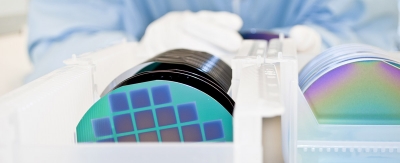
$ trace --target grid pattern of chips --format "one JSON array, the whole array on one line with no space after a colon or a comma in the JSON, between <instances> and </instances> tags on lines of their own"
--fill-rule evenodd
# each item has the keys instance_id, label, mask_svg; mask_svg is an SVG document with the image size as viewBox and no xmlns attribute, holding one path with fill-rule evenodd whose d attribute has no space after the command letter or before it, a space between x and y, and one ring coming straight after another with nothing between
<instances>
[{"instance_id":1,"label":"grid pattern of chips","mask_svg":"<svg viewBox=\"0 0 400 163\"><path fill-rule=\"evenodd\" d=\"M204 122L199 121L196 103L195 101L174 105L172 103L172 99L169 85L159 85L148 88L144 88L111 94L108 99L110 106L111 117L96 118L91 120L93 131L98 142L191 142L210 141L222 139L225 137L223 128L223 124L221 119Z\"/></svg>"}]
</instances>

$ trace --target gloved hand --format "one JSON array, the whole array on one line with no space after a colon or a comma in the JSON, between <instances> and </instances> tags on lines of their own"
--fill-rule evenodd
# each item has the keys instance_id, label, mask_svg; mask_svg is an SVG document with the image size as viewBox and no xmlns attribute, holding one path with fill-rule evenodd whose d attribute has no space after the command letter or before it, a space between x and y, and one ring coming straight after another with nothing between
<instances>
[{"instance_id":1,"label":"gloved hand","mask_svg":"<svg viewBox=\"0 0 400 163\"><path fill-rule=\"evenodd\" d=\"M297 45L297 52L301 54L316 54L320 53L321 49L322 42L321 41L321 36L313 29L304 25L296 25L290 29L290 37L294 39L296 41Z\"/></svg>"},{"instance_id":2,"label":"gloved hand","mask_svg":"<svg viewBox=\"0 0 400 163\"><path fill-rule=\"evenodd\" d=\"M240 17L234 14L226 12L220 12L202 11L195 13L188 11L184 11L182 12L170 12L152 23L148 26L144 35L139 44L140 53L152 56L161 53L165 51L179 48L183 48L193 50L204 51L218 56L231 54L237 51L241 44L242 38L237 31L240 29L243 23Z\"/></svg>"}]
</instances>

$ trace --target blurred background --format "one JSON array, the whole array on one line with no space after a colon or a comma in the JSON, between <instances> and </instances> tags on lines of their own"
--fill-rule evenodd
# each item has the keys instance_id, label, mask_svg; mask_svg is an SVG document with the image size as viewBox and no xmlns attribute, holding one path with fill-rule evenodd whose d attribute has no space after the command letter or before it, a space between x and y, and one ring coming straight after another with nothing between
<instances>
[{"instance_id":1,"label":"blurred background","mask_svg":"<svg viewBox=\"0 0 400 163\"><path fill-rule=\"evenodd\" d=\"M32 67L31 63L27 54L27 29L26 25L27 17L28 4L28 0L0 0L0 96L18 87L23 84L23 80L26 75L31 71Z\"/></svg>"},{"instance_id":2,"label":"blurred background","mask_svg":"<svg viewBox=\"0 0 400 163\"><path fill-rule=\"evenodd\" d=\"M126 24L131 25L138 22L131 21L124 24L118 22L124 19L118 14L121 10L120 6L110 6L114 1L106 1L98 6L92 4L87 1L77 1L68 7L69 1L67 0L63 3L57 4L58 1L47 1L36 5L31 11L36 11L36 22L31 21L31 28L34 23L37 28L32 28L31 33L39 33L36 41L51 29L57 34L51 38L61 37L59 46L55 43L51 44L54 49L48 50L50 46L44 41L36 47L41 57L41 65L50 65L56 57L52 58L46 55L60 52L66 54L56 54L61 57L70 56L69 50L76 47L78 55L98 48L109 46L102 40L107 39L119 41L123 38L136 36L140 40L139 33L145 31L147 24L142 24L143 30L139 27L136 32L122 30ZM315 12L309 25L320 32L313 33L327 38L321 42L333 45L343 43L353 42L358 39L365 42L361 42L379 47L389 47L397 41L398 35L394 33L397 26L398 14L397 4L397 0L386 1L382 3L372 0L355 0L354 3L345 3L349 1L332 1ZM26 82L25 78L30 72L40 71L37 63L34 71L27 50L27 39L29 31L27 26L28 8L30 0L0 0L0 97ZM284 31L288 32L287 26L292 27L290 23L281 26L282 22L280 17L274 15L267 17L262 14L261 9L258 14L262 21L253 21L254 13L243 12L248 23L244 28L252 28L251 23L256 27L268 29L275 29L280 32ZM148 8L154 9L154 13L150 14L149 18L139 14L135 15L139 18L151 20L163 15L162 12L167 5L146 0L141 1L131 1L146 4ZM270 4L283 4L283 9L292 10L289 4L298 5L305 10L310 10L310 5L305 5L307 0L289 2L276 0ZM161 43L156 41L160 36L153 31L153 35L148 36L149 40L140 41L152 50ZM69 25L68 23L75 25L94 25L93 29L54 28L49 28L54 24ZM286 22L291 22L297 20L296 12L287 12L287 17L281 17ZM103 29L101 34L95 33L97 23L102 23L98 28ZM165 25L161 25L161 31L170 30L178 33L184 30L176 31L172 29L164 29ZM198 1L208 5L218 1L208 0L210 1ZM179 7L183 3L176 1L164 1L173 3ZM298 32L300 39L304 38L304 32ZM254 0L253 5L266 2ZM54 16L48 13L58 13L59 9L63 9L59 14ZM241 5L246 9L254 7L250 5ZM58 16L64 16L65 20L60 22ZM241 0L232 0L232 7L236 9L233 4ZM70 9L80 11L70 14ZM326 1L310 1L310 3L318 3ZM220 4L219 8L224 8L226 4ZM250 0L243 0L243 4L246 4ZM169 38L164 42L169 46ZM95 4L102 1L89 1ZM270 18L273 25L268 24ZM282 11L285 16L287 11L277 10ZM94 21L86 23L87 19ZM386 31L389 27L394 30ZM70 23L76 20L77 24ZM308 22L299 22L300 25ZM167 33L163 36L169 36L167 32L160 33ZM68 33L70 29L75 32ZM330 20L324 23L324 19ZM54 67L43 67L49 69ZM392 10L387 9L388 5ZM100 18L97 14L103 15ZM343 31L342 27L347 27ZM314 40L318 40L315 35ZM59 63L63 65L61 59ZM266 3L265 5L274 6ZM331 20L325 17L331 17ZM261 24L257 22L266 22ZM85 16L79 15L83 13ZM231 25L236 23L228 23Z\"/></svg>"}]
</instances>

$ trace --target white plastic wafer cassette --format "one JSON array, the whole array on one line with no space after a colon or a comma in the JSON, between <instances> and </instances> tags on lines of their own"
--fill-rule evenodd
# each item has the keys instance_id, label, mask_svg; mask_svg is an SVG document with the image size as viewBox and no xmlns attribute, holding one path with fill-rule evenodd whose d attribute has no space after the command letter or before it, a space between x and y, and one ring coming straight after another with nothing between
<instances>
[{"instance_id":1,"label":"white plastic wafer cassette","mask_svg":"<svg viewBox=\"0 0 400 163\"><path fill-rule=\"evenodd\" d=\"M37 162L44 163L63 162L67 163L90 162L104 163L109 162L129 162L220 163L259 163L266 162L277 163L281 162L292 163L360 162L366 163L385 162L400 162L400 126L394 122L380 122L375 124L361 124L356 121L352 124L345 124L328 118L324 119L318 116L324 112L315 112L299 86L298 73L298 62L302 56L297 56L294 42L289 39L273 39L268 42L260 40L245 40L237 54L231 58L232 78L228 93L235 102L233 113L233 141L224 142L146 143L77 143L76 127L89 108L103 97L105 92L110 91L126 78L122 75L128 72L134 74L149 65L141 64L150 58L136 53L136 43L123 43L102 50L73 57L65 62L66 66L50 73L0 98L0 163L20 163ZM200 130L206 132L202 125ZM138 65L143 67L132 68ZM316 81L311 79L306 82Z\"/></svg>"}]
</instances>

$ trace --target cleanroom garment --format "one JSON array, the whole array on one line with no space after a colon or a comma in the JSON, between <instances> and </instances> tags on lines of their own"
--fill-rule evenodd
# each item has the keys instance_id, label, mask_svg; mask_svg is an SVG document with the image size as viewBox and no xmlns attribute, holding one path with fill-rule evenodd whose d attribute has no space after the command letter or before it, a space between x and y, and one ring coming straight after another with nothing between
<instances>
[{"instance_id":1,"label":"cleanroom garment","mask_svg":"<svg viewBox=\"0 0 400 163\"><path fill-rule=\"evenodd\" d=\"M123 39L130 41L139 41L150 23L171 11L179 11L190 10L195 12L200 10L225 11L236 13L243 19L243 26L241 30L259 29L287 33L292 26L300 24L310 26L321 34L324 48L343 43L356 42L374 45L389 50L395 49L397 21L397 0L380 1L370 0L348 0L344 1L330 0L213 0L56 0L31 0L29 14L29 38L28 43L30 56L35 66L34 72L26 80L32 80L62 66L62 60L68 58L73 54L78 54L106 47Z\"/></svg>"}]
</instances>

